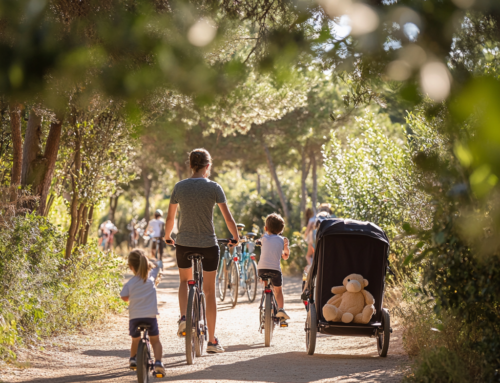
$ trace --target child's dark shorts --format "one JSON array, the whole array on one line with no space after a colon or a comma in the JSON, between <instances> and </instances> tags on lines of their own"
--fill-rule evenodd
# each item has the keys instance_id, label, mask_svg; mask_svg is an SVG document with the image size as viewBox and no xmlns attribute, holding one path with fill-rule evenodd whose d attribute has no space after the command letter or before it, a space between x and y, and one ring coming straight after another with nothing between
<instances>
[{"instance_id":1,"label":"child's dark shorts","mask_svg":"<svg viewBox=\"0 0 500 383\"><path fill-rule=\"evenodd\" d=\"M282 286L282 275L281 271L270 269L259 269L258 272L259 277L264 274L271 275L272 277L271 279L273 286L279 287Z\"/></svg>"},{"instance_id":2,"label":"child's dark shorts","mask_svg":"<svg viewBox=\"0 0 500 383\"><path fill-rule=\"evenodd\" d=\"M137 338L141 336L140 332L138 328L140 324L146 324L150 325L150 329L148 331L149 336L159 336L159 330L157 318L137 318L129 320L129 335L133 338Z\"/></svg>"}]
</instances>

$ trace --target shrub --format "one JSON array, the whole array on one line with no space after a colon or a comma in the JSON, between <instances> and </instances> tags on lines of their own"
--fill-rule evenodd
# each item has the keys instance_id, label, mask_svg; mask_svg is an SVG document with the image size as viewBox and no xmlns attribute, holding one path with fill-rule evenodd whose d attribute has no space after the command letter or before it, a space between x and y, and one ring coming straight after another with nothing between
<instances>
[{"instance_id":1,"label":"shrub","mask_svg":"<svg viewBox=\"0 0 500 383\"><path fill-rule=\"evenodd\" d=\"M64 259L65 236L44 217L37 216L33 213L25 216L15 216L4 219L0 232L0 312L0 357L12 356L12 347L19 344L33 342L41 336L47 336L57 331L72 329L103 318L110 311L118 310L121 306L118 296L120 277L117 262L112 255L99 252L95 243L82 249L69 260Z\"/></svg>"}]
</instances>

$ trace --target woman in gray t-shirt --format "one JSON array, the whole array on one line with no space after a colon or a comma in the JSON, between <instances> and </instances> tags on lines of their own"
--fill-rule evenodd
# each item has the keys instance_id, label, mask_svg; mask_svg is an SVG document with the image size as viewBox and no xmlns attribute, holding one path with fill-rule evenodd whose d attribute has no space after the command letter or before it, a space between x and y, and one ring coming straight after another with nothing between
<instances>
[{"instance_id":1,"label":"woman in gray t-shirt","mask_svg":"<svg viewBox=\"0 0 500 383\"><path fill-rule=\"evenodd\" d=\"M227 206L225 194L221 186L217 183L208 179L212 161L210 154L204 149L194 149L189 156L190 166L192 170L192 176L177 183L172 193L165 227L167 243L174 244L171 235L178 206L180 206L179 227L176 239L176 255L180 278L179 295L179 301L181 316L179 323L178 335L185 331L186 326L185 317L187 307L188 291L188 280L193 279L191 261L187 259L187 254L195 252L203 255L204 287L206 298L206 312L209 340L207 347L207 353L225 352L215 335L217 308L215 289L216 275L219 258L219 249L213 223L213 210L216 203L219 207L229 230L235 239L239 242L239 237L236 224Z\"/></svg>"}]
</instances>

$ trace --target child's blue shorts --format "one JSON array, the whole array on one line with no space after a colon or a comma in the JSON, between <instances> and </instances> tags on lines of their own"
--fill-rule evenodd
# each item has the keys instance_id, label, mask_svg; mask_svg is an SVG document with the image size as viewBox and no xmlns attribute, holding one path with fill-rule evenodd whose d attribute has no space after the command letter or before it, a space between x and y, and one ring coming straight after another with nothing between
<instances>
[{"instance_id":1,"label":"child's blue shorts","mask_svg":"<svg viewBox=\"0 0 500 383\"><path fill-rule=\"evenodd\" d=\"M136 338L141 336L140 332L138 328L140 324L146 324L150 325L150 329L148 331L149 336L159 336L159 330L157 318L136 318L129 321L129 333L131 337Z\"/></svg>"}]
</instances>

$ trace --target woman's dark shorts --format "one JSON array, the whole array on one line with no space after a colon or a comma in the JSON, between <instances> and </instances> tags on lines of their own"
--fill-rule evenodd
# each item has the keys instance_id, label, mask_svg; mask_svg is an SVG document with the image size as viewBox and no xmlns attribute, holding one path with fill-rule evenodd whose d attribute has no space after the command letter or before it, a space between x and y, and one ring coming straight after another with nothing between
<instances>
[{"instance_id":1,"label":"woman's dark shorts","mask_svg":"<svg viewBox=\"0 0 500 383\"><path fill-rule=\"evenodd\" d=\"M279 287L282 286L282 275L281 271L270 269L259 269L258 272L259 277L264 274L271 275L272 277L271 279L273 286Z\"/></svg>"},{"instance_id":2,"label":"woman's dark shorts","mask_svg":"<svg viewBox=\"0 0 500 383\"><path fill-rule=\"evenodd\" d=\"M147 324L151 326L147 333L151 336L159 336L159 329L158 325L157 318L136 318L129 321L129 335L133 338L137 338L141 336L139 329L138 331L139 324Z\"/></svg>"},{"instance_id":3,"label":"woman's dark shorts","mask_svg":"<svg viewBox=\"0 0 500 383\"><path fill-rule=\"evenodd\" d=\"M192 267L191 260L188 259L188 255L195 253L203 255L202 264L203 270L207 272L216 271L218 266L219 260L219 246L215 246L206 248L189 247L183 246L176 244L176 256L178 268L183 269L187 269Z\"/></svg>"}]
</instances>

